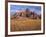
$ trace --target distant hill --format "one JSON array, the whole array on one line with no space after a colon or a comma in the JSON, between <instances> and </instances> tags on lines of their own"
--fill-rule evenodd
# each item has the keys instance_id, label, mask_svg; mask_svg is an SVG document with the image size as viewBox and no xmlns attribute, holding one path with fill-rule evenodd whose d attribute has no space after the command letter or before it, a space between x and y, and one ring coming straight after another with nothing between
<instances>
[{"instance_id":1,"label":"distant hill","mask_svg":"<svg viewBox=\"0 0 46 37\"><path fill-rule=\"evenodd\" d=\"M24 17L32 19L41 19L41 13L39 16L37 13L33 12L27 8L26 10L22 10L15 12L13 16L10 17L13 18L17 18Z\"/></svg>"}]
</instances>

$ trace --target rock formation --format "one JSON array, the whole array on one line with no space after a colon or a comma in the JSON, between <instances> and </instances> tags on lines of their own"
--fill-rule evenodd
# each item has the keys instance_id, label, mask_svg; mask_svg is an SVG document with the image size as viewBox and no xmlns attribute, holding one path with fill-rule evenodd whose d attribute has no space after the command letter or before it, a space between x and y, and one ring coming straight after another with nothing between
<instances>
[{"instance_id":1,"label":"rock formation","mask_svg":"<svg viewBox=\"0 0 46 37\"><path fill-rule=\"evenodd\" d=\"M13 14L14 18L26 17L26 18L35 19L41 19L41 15L39 15L36 13L31 11L27 8L26 10L18 11L20 12L15 12L14 16Z\"/></svg>"}]
</instances>

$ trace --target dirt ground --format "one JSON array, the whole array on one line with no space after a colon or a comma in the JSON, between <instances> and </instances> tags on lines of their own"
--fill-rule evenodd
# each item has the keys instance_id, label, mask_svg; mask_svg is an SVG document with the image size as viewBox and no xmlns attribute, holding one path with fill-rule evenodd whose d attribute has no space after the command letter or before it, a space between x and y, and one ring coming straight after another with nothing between
<instances>
[{"instance_id":1,"label":"dirt ground","mask_svg":"<svg viewBox=\"0 0 46 37\"><path fill-rule=\"evenodd\" d=\"M40 30L41 28L41 20L39 19L31 19L23 18L17 19L13 18L15 19L11 19L11 25L10 23L11 27L11 31L30 31L33 30L31 31L36 30Z\"/></svg>"}]
</instances>

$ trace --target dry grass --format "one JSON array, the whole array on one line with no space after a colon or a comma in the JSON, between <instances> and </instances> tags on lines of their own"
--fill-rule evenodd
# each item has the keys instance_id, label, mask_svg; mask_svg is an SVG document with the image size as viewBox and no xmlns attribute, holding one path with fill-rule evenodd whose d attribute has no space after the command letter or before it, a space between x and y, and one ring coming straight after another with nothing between
<instances>
[{"instance_id":1,"label":"dry grass","mask_svg":"<svg viewBox=\"0 0 46 37\"><path fill-rule=\"evenodd\" d=\"M11 19L11 31L25 31L36 30L40 30L41 28L41 20L39 19L30 19L22 18L24 19L19 18L21 19Z\"/></svg>"}]
</instances>

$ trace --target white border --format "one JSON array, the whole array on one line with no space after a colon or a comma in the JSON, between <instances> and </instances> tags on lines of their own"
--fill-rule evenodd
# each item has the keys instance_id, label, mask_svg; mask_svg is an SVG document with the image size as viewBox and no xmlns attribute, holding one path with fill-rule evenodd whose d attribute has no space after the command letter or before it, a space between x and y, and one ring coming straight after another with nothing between
<instances>
[{"instance_id":1,"label":"white border","mask_svg":"<svg viewBox=\"0 0 46 37\"><path fill-rule=\"evenodd\" d=\"M14 35L19 34L26 34L31 33L29 34L36 33L43 33L43 5L41 4L33 4L21 3L13 3L9 2L8 5L8 35L12 35L16 34ZM34 6L41 6L41 18L42 16L41 23L41 30L39 31L27 31L15 32L10 32L10 7L11 3L13 5L23 5Z\"/></svg>"}]
</instances>

